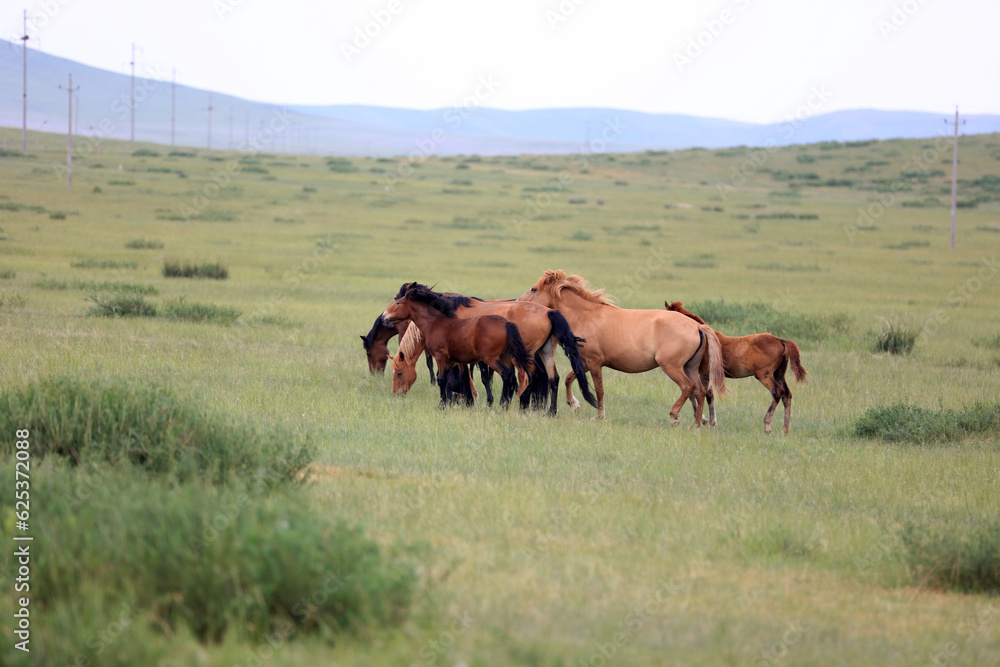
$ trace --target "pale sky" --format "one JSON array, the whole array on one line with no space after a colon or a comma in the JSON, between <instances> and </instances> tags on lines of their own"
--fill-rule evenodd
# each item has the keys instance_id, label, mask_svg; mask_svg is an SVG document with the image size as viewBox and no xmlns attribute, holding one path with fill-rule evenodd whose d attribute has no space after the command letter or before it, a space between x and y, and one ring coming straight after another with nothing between
<instances>
[{"instance_id":1,"label":"pale sky","mask_svg":"<svg viewBox=\"0 0 1000 667\"><path fill-rule=\"evenodd\" d=\"M424 109L458 106L472 94L486 107L517 109L589 106L699 115L755 122L779 122L803 104L816 103L813 114L853 108L947 112L1000 113L1000 3L996 0L720 0L696 2L689 0L361 0L349 3L331 0L30 0L27 4L31 47L112 71L127 73L132 42L137 45L137 73L167 80L175 67L178 83L260 101L282 104L365 104ZM22 6L5 3L0 34L15 41L21 34Z\"/></svg>"}]
</instances>

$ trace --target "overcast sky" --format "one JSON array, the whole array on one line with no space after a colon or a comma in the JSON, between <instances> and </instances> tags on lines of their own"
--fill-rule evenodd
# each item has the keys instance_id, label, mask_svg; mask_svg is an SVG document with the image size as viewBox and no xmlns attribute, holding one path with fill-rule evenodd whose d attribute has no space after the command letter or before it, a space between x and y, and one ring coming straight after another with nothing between
<instances>
[{"instance_id":1,"label":"overcast sky","mask_svg":"<svg viewBox=\"0 0 1000 667\"><path fill-rule=\"evenodd\" d=\"M688 0L378 0L170 0L32 0L26 4L32 48L126 74L133 41L137 46L137 72L167 80L175 67L178 82L259 101L287 104L368 104L424 109L457 106L473 94L483 106L508 109L590 106L700 115L755 122L779 122L802 104L815 103L819 114L849 107L945 112L1000 113L1000 3L996 0L721 0L695 2ZM6 2L0 28L7 40L21 35L21 7Z\"/></svg>"}]
</instances>

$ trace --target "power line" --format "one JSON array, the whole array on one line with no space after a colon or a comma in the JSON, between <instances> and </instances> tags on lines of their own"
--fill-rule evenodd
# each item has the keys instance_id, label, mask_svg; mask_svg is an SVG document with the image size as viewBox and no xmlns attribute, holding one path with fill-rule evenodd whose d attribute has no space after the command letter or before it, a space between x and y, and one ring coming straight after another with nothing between
<instances>
[{"instance_id":1,"label":"power line","mask_svg":"<svg viewBox=\"0 0 1000 667\"><path fill-rule=\"evenodd\" d=\"M26 8L24 11L24 21L23 34L21 38L23 45L23 111L22 134L22 152L27 153L26 129L27 121L27 41L29 38L26 28Z\"/></svg>"},{"instance_id":2,"label":"power line","mask_svg":"<svg viewBox=\"0 0 1000 667\"><path fill-rule=\"evenodd\" d=\"M131 149L131 144L134 143L135 137L135 44L132 42L132 57L130 62L131 70L131 121L130 144L130 151Z\"/></svg>"},{"instance_id":3,"label":"power line","mask_svg":"<svg viewBox=\"0 0 1000 667\"><path fill-rule=\"evenodd\" d=\"M67 187L70 192L72 189L72 146L73 124L73 96L75 90L79 90L79 86L74 89L72 82L72 74L69 74L69 80L67 89L68 95L68 115L67 138ZM59 89L63 88L60 84Z\"/></svg>"},{"instance_id":4,"label":"power line","mask_svg":"<svg viewBox=\"0 0 1000 667\"><path fill-rule=\"evenodd\" d=\"M956 106L955 117L953 122L954 128L953 161L952 187L951 208L951 224L950 247L951 251L955 249L956 222L957 202L957 179L958 157L958 133L960 124L965 125L965 119L959 120L959 115L958 106ZM949 123L949 119L944 119L945 124Z\"/></svg>"}]
</instances>

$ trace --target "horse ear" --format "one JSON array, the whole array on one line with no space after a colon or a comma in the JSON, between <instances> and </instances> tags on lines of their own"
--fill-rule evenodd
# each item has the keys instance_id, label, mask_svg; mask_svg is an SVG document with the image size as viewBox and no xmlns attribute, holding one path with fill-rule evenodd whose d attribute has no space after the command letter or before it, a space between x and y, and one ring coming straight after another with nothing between
<instances>
[{"instance_id":1,"label":"horse ear","mask_svg":"<svg viewBox=\"0 0 1000 667\"><path fill-rule=\"evenodd\" d=\"M403 350L399 350L396 356L399 360L401 362L405 362L405 354Z\"/></svg>"},{"instance_id":2,"label":"horse ear","mask_svg":"<svg viewBox=\"0 0 1000 667\"><path fill-rule=\"evenodd\" d=\"M358 337L360 337L362 341L367 342L367 337L364 335L362 335Z\"/></svg>"}]
</instances>

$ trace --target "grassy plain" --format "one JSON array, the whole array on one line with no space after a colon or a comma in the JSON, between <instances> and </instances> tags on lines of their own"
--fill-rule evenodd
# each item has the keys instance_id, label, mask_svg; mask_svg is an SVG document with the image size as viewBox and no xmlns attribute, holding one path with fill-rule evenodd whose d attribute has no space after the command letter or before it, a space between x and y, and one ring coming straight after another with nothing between
<instances>
[{"instance_id":1,"label":"grassy plain","mask_svg":"<svg viewBox=\"0 0 1000 667\"><path fill-rule=\"evenodd\" d=\"M74 163L73 192L66 191L64 143L55 135L33 135L31 157L0 157L0 382L6 391L56 375L150 379L201 395L212 409L309 433L320 443L313 482L301 489L314 513L346 518L385 546L423 544L414 612L400 628L327 640L308 636L269 647L234 633L220 644L201 644L184 633L159 637L142 614L111 646L126 656L131 633L161 644L164 664L368 665L718 665L999 664L1000 604L996 597L930 588L909 564L904 533L966 526L973 536L1000 516L1000 443L995 432L945 444L866 441L851 436L852 425L868 408L902 402L933 409L1000 401L1000 349L991 344L1000 328L1000 136L962 137L959 230L956 251L948 250L950 144L933 139L746 149L551 156L433 158L405 170L404 161L195 151L145 145L153 155L134 156L127 145L109 141ZM752 380L729 381L734 396L720 401L716 429L671 428L667 412L677 388L658 372L635 376L606 372L607 421L593 421L591 408L550 418L486 408L435 410L437 391L423 378L404 400L390 396L388 377L369 377L359 340L404 280L487 298L517 297L548 267L581 274L632 308L661 308L664 300L754 302L817 318L845 312L848 324L819 341L799 340L810 382L794 386L792 434L765 436L760 422L770 397ZM109 280L156 288L143 298L157 306L182 300L242 311L231 326L156 317L92 318L88 296ZM910 356L873 353L872 333L894 315L925 327ZM224 265L227 279L164 278L164 262ZM16 131L0 131L15 146Z\"/></svg>"}]
</instances>

